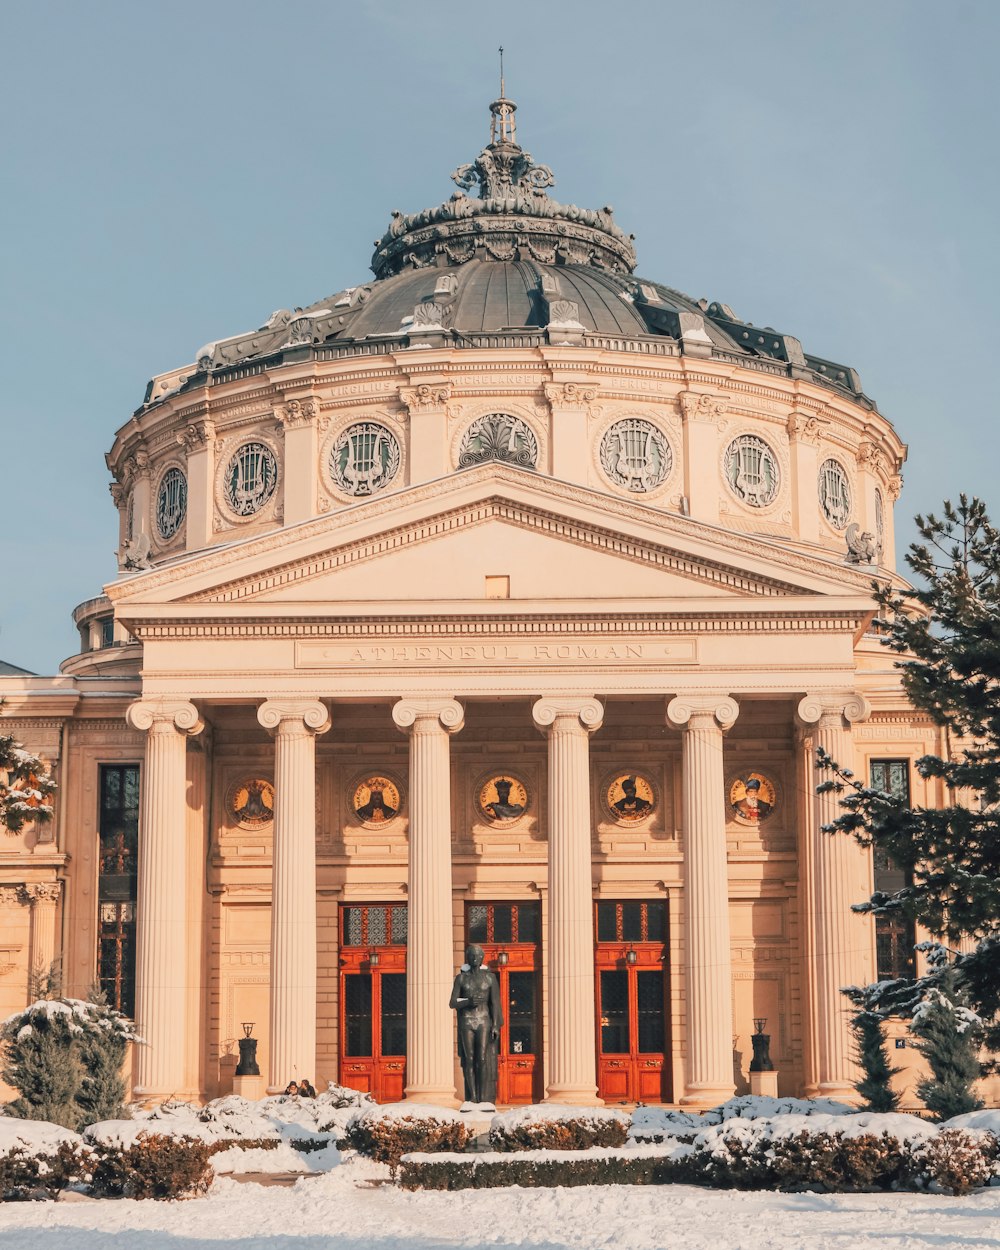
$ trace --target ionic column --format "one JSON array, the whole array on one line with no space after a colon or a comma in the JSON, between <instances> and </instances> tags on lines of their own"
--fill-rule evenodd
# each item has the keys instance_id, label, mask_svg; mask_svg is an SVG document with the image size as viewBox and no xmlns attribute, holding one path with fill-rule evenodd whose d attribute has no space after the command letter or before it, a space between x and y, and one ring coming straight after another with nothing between
<instances>
[{"instance_id":1,"label":"ionic column","mask_svg":"<svg viewBox=\"0 0 1000 1250\"><path fill-rule=\"evenodd\" d=\"M815 962L810 990L810 1017L814 1041L816 1091L820 1097L855 1097L853 1082L856 1070L852 1055L848 1005L840 991L844 986L868 984L875 979L874 942L871 918L851 912L852 905L867 900L871 893L870 854L849 835L822 832L841 814L839 796L833 791L807 797L808 836L811 840L812 898L815 914L804 921L814 925ZM853 768L855 757L850 723L867 717L870 709L863 697L850 692L808 695L798 704L798 715L803 725L812 726L813 747L824 749L841 767ZM813 769L809 789L828 776Z\"/></svg>"},{"instance_id":2,"label":"ionic column","mask_svg":"<svg viewBox=\"0 0 1000 1250\"><path fill-rule=\"evenodd\" d=\"M462 706L451 698L403 699L391 709L395 725L409 735L409 786L410 792L407 971L407 1101L455 1105L452 1011L448 1006L453 978L450 755L449 735L462 729L465 717Z\"/></svg>"},{"instance_id":3,"label":"ionic column","mask_svg":"<svg viewBox=\"0 0 1000 1250\"><path fill-rule=\"evenodd\" d=\"M723 746L723 732L735 722L740 708L733 699L724 695L713 694L674 697L667 705L667 720L683 729L683 793L685 913L685 995L687 1019L686 1086L682 1104L708 1108L734 1095L732 984Z\"/></svg>"},{"instance_id":4,"label":"ionic column","mask_svg":"<svg viewBox=\"0 0 1000 1250\"><path fill-rule=\"evenodd\" d=\"M545 1101L557 1103L597 1103L596 1062L594 945L589 738L603 721L603 706L593 698L544 698L533 704L533 722L548 738L548 871L549 1059Z\"/></svg>"},{"instance_id":5,"label":"ionic column","mask_svg":"<svg viewBox=\"0 0 1000 1250\"><path fill-rule=\"evenodd\" d=\"M188 920L187 909L186 740L204 727L197 709L190 702L139 701L128 708L125 719L132 728L146 732L145 760L141 789L137 907L136 1014L138 1030L147 1043L136 1048L137 1072L136 1097L147 1100L161 1100L185 1091L185 1053L187 1029L187 960Z\"/></svg>"},{"instance_id":6,"label":"ionic column","mask_svg":"<svg viewBox=\"0 0 1000 1250\"><path fill-rule=\"evenodd\" d=\"M25 887L25 895L30 907L29 929L30 971L31 976L47 977L56 959L56 912L61 893L61 882L35 883Z\"/></svg>"},{"instance_id":7,"label":"ionic column","mask_svg":"<svg viewBox=\"0 0 1000 1250\"><path fill-rule=\"evenodd\" d=\"M331 728L328 709L318 701L277 700L264 702L257 710L258 722L273 735L275 743L274 817L273 830L269 1020L269 1092L280 1092L293 1079L315 1080L317 973L315 737Z\"/></svg>"}]
</instances>

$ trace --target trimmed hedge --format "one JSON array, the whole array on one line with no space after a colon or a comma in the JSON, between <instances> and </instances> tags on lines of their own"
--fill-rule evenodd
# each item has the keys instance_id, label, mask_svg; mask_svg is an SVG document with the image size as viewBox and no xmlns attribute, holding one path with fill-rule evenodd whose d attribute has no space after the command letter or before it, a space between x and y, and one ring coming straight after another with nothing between
<instances>
[{"instance_id":1,"label":"trimmed hedge","mask_svg":"<svg viewBox=\"0 0 1000 1250\"><path fill-rule=\"evenodd\" d=\"M630 1123L630 1114L621 1112L589 1112L581 1110L580 1114L546 1118L525 1119L517 1112L500 1114L493 1118L489 1131L489 1145L495 1151L520 1151L541 1149L556 1150L585 1150L595 1147L617 1147L625 1145Z\"/></svg>"},{"instance_id":2,"label":"trimmed hedge","mask_svg":"<svg viewBox=\"0 0 1000 1250\"><path fill-rule=\"evenodd\" d=\"M749 1140L736 1133L715 1138L711 1144L666 1146L659 1152L624 1150L576 1158L508 1157L498 1154L436 1159L413 1153L401 1158L400 1181L404 1188L452 1190L506 1186L542 1187L605 1184L656 1184L685 1183L721 1188L840 1193L902 1190L965 1194L990 1183L1000 1167L1000 1141L991 1133L952 1129L923 1140L903 1142L886 1133L851 1136L822 1132Z\"/></svg>"},{"instance_id":3,"label":"trimmed hedge","mask_svg":"<svg viewBox=\"0 0 1000 1250\"><path fill-rule=\"evenodd\" d=\"M204 1141L190 1136L174 1137L158 1134L141 1135L133 1144L123 1149L103 1146L94 1149L95 1166L93 1170L92 1193L99 1197L123 1197L137 1199L176 1199L205 1193L215 1177L209 1162L210 1149Z\"/></svg>"},{"instance_id":4,"label":"trimmed hedge","mask_svg":"<svg viewBox=\"0 0 1000 1250\"><path fill-rule=\"evenodd\" d=\"M460 1122L418 1116L380 1115L373 1110L354 1118L348 1125L348 1143L358 1151L390 1166L394 1178L398 1170L401 1157L406 1153L416 1151L427 1152L462 1151L470 1137L469 1128Z\"/></svg>"},{"instance_id":5,"label":"trimmed hedge","mask_svg":"<svg viewBox=\"0 0 1000 1250\"><path fill-rule=\"evenodd\" d=\"M89 1179L92 1164L91 1153L87 1148L74 1143L64 1142L57 1146L53 1154L34 1154L22 1147L16 1147L0 1156L0 1201L14 1201L40 1197L52 1198L71 1184Z\"/></svg>"}]
</instances>

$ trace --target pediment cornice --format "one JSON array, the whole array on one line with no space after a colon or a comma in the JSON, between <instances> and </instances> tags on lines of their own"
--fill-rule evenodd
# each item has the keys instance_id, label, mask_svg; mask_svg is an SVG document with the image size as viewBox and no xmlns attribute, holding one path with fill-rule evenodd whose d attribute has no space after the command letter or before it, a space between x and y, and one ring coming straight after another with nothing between
<instances>
[{"instance_id":1,"label":"pediment cornice","mask_svg":"<svg viewBox=\"0 0 1000 1250\"><path fill-rule=\"evenodd\" d=\"M302 524L189 557L112 583L105 590L112 602L227 603L247 600L437 538L457 530L493 520L549 534L555 539L590 547L684 577L706 588L738 595L772 598L814 593L871 594L872 571L835 563L771 542L545 477L505 464L493 463L466 470L447 479L379 497Z\"/></svg>"}]
</instances>

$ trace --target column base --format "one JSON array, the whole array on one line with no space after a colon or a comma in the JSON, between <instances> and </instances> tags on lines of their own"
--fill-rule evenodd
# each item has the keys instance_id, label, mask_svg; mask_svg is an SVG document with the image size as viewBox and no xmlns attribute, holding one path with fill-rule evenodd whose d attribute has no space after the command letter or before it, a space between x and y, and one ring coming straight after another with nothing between
<instances>
[{"instance_id":1,"label":"column base","mask_svg":"<svg viewBox=\"0 0 1000 1250\"><path fill-rule=\"evenodd\" d=\"M680 1101L680 1106L694 1110L707 1110L718 1106L734 1097L735 1091L735 1085L714 1085L701 1084L688 1086Z\"/></svg>"},{"instance_id":2,"label":"column base","mask_svg":"<svg viewBox=\"0 0 1000 1250\"><path fill-rule=\"evenodd\" d=\"M596 1086L552 1086L547 1089L542 1104L592 1106L605 1106L604 1100L598 1096Z\"/></svg>"},{"instance_id":3,"label":"column base","mask_svg":"<svg viewBox=\"0 0 1000 1250\"><path fill-rule=\"evenodd\" d=\"M814 1097L831 1099L853 1105L860 1105L861 1098L853 1084L846 1081L822 1081L817 1084Z\"/></svg>"},{"instance_id":4,"label":"column base","mask_svg":"<svg viewBox=\"0 0 1000 1250\"><path fill-rule=\"evenodd\" d=\"M412 1104L422 1104L451 1109L457 1109L460 1104L453 1087L442 1087L430 1086L426 1087L406 1086L402 1102Z\"/></svg>"},{"instance_id":5,"label":"column base","mask_svg":"<svg viewBox=\"0 0 1000 1250\"><path fill-rule=\"evenodd\" d=\"M776 1098L778 1094L778 1071L750 1071L749 1076L751 1095Z\"/></svg>"}]
</instances>

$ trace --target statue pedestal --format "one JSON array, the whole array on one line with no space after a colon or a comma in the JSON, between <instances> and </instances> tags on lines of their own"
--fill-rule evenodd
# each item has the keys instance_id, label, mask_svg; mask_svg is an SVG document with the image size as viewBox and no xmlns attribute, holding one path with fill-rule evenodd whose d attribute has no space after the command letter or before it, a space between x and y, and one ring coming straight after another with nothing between
<instances>
[{"instance_id":1,"label":"statue pedestal","mask_svg":"<svg viewBox=\"0 0 1000 1250\"><path fill-rule=\"evenodd\" d=\"M758 1096L778 1097L778 1074L776 1070L764 1071L751 1071L749 1075L751 1095Z\"/></svg>"},{"instance_id":2,"label":"statue pedestal","mask_svg":"<svg viewBox=\"0 0 1000 1250\"><path fill-rule=\"evenodd\" d=\"M233 1076L233 1093L252 1101L260 1100L264 1096L263 1081L263 1075L255 1076Z\"/></svg>"}]
</instances>

